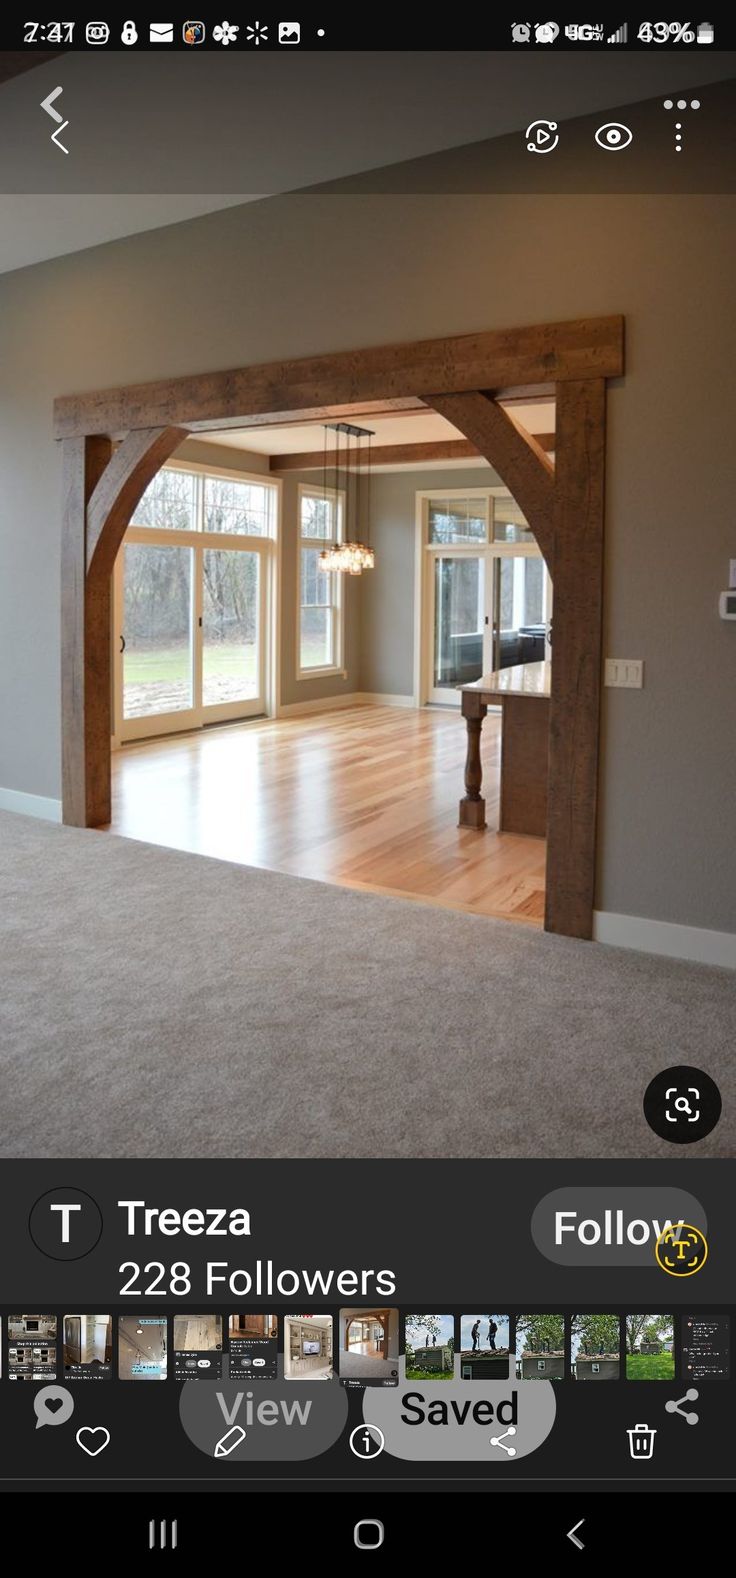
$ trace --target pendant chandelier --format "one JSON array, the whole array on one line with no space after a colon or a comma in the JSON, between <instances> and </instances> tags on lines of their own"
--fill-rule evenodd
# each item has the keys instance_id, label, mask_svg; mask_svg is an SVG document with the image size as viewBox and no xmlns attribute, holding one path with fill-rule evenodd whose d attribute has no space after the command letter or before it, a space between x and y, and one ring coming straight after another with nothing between
<instances>
[{"instance_id":1,"label":"pendant chandelier","mask_svg":"<svg viewBox=\"0 0 736 1578\"><path fill-rule=\"evenodd\" d=\"M324 425L323 491L326 516L329 520L328 472L334 476L333 488L335 531L335 543L319 553L319 569L325 573L339 572L355 576L375 567L375 553L370 544L371 478L371 441L374 432L346 423ZM330 434L334 434L334 450L331 446Z\"/></svg>"}]
</instances>

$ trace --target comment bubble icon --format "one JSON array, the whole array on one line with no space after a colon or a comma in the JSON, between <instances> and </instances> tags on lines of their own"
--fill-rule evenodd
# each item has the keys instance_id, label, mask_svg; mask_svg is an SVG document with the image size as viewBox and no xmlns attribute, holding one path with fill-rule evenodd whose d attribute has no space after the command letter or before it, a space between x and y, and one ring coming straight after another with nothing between
<instances>
[{"instance_id":1,"label":"comment bubble icon","mask_svg":"<svg viewBox=\"0 0 736 1578\"><path fill-rule=\"evenodd\" d=\"M53 1426L67 1423L74 1410L74 1400L70 1392L61 1386L49 1385L41 1389L34 1398L34 1411L37 1417L36 1429L49 1425Z\"/></svg>"}]
</instances>

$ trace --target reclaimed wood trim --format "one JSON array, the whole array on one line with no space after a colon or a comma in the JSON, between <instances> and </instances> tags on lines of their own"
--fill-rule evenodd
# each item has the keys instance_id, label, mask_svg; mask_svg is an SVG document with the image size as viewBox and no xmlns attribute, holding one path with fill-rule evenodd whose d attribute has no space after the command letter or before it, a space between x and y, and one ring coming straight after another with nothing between
<instances>
[{"instance_id":1,"label":"reclaimed wood trim","mask_svg":"<svg viewBox=\"0 0 736 1578\"><path fill-rule=\"evenodd\" d=\"M282 421L309 412L318 418L323 407L412 396L422 398L436 391L467 391L620 376L623 371L623 319L618 315L389 345L214 372L61 397L53 407L56 437L125 433L133 429L168 425L213 429L235 419L245 426L249 417Z\"/></svg>"},{"instance_id":2,"label":"reclaimed wood trim","mask_svg":"<svg viewBox=\"0 0 736 1578\"><path fill-rule=\"evenodd\" d=\"M518 504L535 536L551 574L554 575L554 515L555 467L534 437L525 432L490 395L476 391L462 394L432 395L429 399L433 408L469 437L483 456L498 473Z\"/></svg>"},{"instance_id":3,"label":"reclaimed wood trim","mask_svg":"<svg viewBox=\"0 0 736 1578\"><path fill-rule=\"evenodd\" d=\"M175 427L140 429L130 433L116 449L107 467L99 479L89 502L87 514L86 561L88 575L95 577L111 575L119 548L133 512L146 488L162 466L188 436L186 430Z\"/></svg>"},{"instance_id":4,"label":"reclaimed wood trim","mask_svg":"<svg viewBox=\"0 0 736 1578\"><path fill-rule=\"evenodd\" d=\"M477 459L481 455L478 446L466 439L441 440L388 445L371 445L371 465L416 465L437 462L449 462L466 459ZM269 471L276 474L293 471L321 470L324 463L323 453L316 451L271 455ZM553 433L535 434L539 447L546 452L554 450L555 437Z\"/></svg>"},{"instance_id":5,"label":"reclaimed wood trim","mask_svg":"<svg viewBox=\"0 0 736 1578\"><path fill-rule=\"evenodd\" d=\"M64 823L85 828L100 809L98 802L99 782L97 742L100 726L100 705L104 712L104 697L99 694L96 670L96 619L89 619L86 595L86 506L108 464L113 449L109 439L101 437L66 439L62 447L63 485L63 509L61 551L62 798ZM108 762L110 731L105 742ZM110 631L108 611L107 644L109 649Z\"/></svg>"},{"instance_id":6,"label":"reclaimed wood trim","mask_svg":"<svg viewBox=\"0 0 736 1578\"><path fill-rule=\"evenodd\" d=\"M555 557L552 686L550 718L545 929L582 939L592 937L596 868L596 837L600 715L605 465L605 384L602 379L567 383L557 388L557 459L555 489Z\"/></svg>"}]
</instances>

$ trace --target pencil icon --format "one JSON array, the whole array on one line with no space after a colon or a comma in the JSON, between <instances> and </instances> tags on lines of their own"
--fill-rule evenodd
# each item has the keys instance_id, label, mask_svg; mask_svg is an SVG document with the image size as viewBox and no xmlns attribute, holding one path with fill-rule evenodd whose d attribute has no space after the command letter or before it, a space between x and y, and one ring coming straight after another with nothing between
<instances>
[{"instance_id":1,"label":"pencil icon","mask_svg":"<svg viewBox=\"0 0 736 1578\"><path fill-rule=\"evenodd\" d=\"M246 1431L240 1426L233 1426L216 1444L213 1454L215 1458L221 1458L230 1455L236 1448L246 1437Z\"/></svg>"}]
</instances>

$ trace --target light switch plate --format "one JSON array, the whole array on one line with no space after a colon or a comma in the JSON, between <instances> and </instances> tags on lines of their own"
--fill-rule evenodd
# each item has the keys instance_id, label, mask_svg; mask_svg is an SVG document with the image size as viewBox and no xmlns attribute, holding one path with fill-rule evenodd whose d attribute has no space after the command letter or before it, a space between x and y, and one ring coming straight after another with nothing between
<instances>
[{"instance_id":1,"label":"light switch plate","mask_svg":"<svg viewBox=\"0 0 736 1578\"><path fill-rule=\"evenodd\" d=\"M607 658L605 662L604 682L606 686L617 688L643 688L644 670L643 660L638 660Z\"/></svg>"},{"instance_id":2,"label":"light switch plate","mask_svg":"<svg viewBox=\"0 0 736 1578\"><path fill-rule=\"evenodd\" d=\"M736 590L736 558L731 558L729 562L729 590Z\"/></svg>"}]
</instances>

